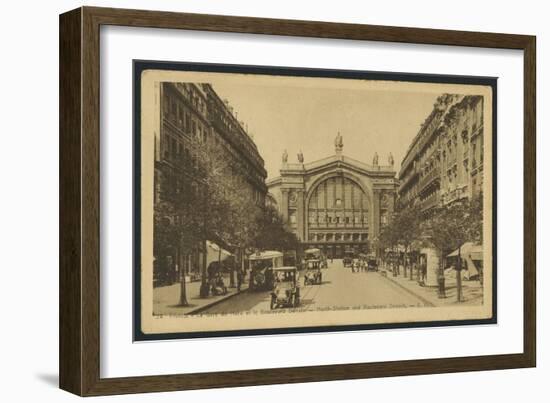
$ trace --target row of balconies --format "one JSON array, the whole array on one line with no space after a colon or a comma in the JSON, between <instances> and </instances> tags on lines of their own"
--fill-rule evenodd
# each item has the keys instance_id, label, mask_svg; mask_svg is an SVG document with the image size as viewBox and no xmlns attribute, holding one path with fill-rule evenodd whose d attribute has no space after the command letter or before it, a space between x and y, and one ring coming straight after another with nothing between
<instances>
[{"instance_id":1,"label":"row of balconies","mask_svg":"<svg viewBox=\"0 0 550 403\"><path fill-rule=\"evenodd\" d=\"M245 152L250 160L259 167L264 168L264 162L252 143L251 145L248 139L244 137L245 135L241 135L238 129L229 127L218 115L214 114L213 115L210 120L215 128L217 128L218 132L223 133L228 142L232 144L236 148Z\"/></svg>"},{"instance_id":2,"label":"row of balconies","mask_svg":"<svg viewBox=\"0 0 550 403\"><path fill-rule=\"evenodd\" d=\"M439 191L436 191L426 198L421 201L421 206L422 210L427 210L438 205L439 205L440 199Z\"/></svg>"},{"instance_id":3,"label":"row of balconies","mask_svg":"<svg viewBox=\"0 0 550 403\"><path fill-rule=\"evenodd\" d=\"M419 182L419 188L420 192L429 185L436 180L440 180L440 171L439 167L436 166L436 167L432 169L429 173L422 177Z\"/></svg>"},{"instance_id":4,"label":"row of balconies","mask_svg":"<svg viewBox=\"0 0 550 403\"><path fill-rule=\"evenodd\" d=\"M468 187L467 185L463 185L448 191L442 194L442 197L441 197L443 204L448 204L460 199L468 196Z\"/></svg>"},{"instance_id":5,"label":"row of balconies","mask_svg":"<svg viewBox=\"0 0 550 403\"><path fill-rule=\"evenodd\" d=\"M413 167L405 177L401 179L401 182L400 187L403 189L407 188L408 185L412 182L415 177L417 177L418 173L414 167Z\"/></svg>"}]
</instances>

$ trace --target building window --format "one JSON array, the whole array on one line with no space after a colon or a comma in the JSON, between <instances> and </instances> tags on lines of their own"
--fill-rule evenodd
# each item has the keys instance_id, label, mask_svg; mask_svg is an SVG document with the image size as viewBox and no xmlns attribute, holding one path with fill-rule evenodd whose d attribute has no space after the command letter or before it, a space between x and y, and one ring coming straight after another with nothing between
<instances>
[{"instance_id":1,"label":"building window","mask_svg":"<svg viewBox=\"0 0 550 403\"><path fill-rule=\"evenodd\" d=\"M480 163L483 163L484 151L484 145L483 138L481 138L480 141L480 159L479 157Z\"/></svg>"},{"instance_id":2,"label":"building window","mask_svg":"<svg viewBox=\"0 0 550 403\"><path fill-rule=\"evenodd\" d=\"M176 158L177 154L177 143L175 139L173 138L170 139L171 145L170 144L171 153L173 158Z\"/></svg>"},{"instance_id":3,"label":"building window","mask_svg":"<svg viewBox=\"0 0 550 403\"><path fill-rule=\"evenodd\" d=\"M191 124L191 118L189 113L186 113L185 116L185 130L188 134L190 132Z\"/></svg>"},{"instance_id":4,"label":"building window","mask_svg":"<svg viewBox=\"0 0 550 403\"><path fill-rule=\"evenodd\" d=\"M177 113L177 105L176 101L172 100L171 101L171 114L175 117Z\"/></svg>"}]
</instances>

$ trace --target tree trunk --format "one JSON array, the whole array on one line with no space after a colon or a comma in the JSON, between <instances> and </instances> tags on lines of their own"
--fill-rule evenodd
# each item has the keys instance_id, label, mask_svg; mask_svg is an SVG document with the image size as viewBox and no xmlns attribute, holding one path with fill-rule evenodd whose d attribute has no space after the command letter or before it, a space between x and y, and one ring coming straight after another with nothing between
<instances>
[{"instance_id":1,"label":"tree trunk","mask_svg":"<svg viewBox=\"0 0 550 403\"><path fill-rule=\"evenodd\" d=\"M408 258L409 256L408 251L408 247L405 247L404 258L404 278L407 278L407 270L411 269L410 268L409 264L409 260Z\"/></svg>"},{"instance_id":2,"label":"tree trunk","mask_svg":"<svg viewBox=\"0 0 550 403\"><path fill-rule=\"evenodd\" d=\"M244 254L245 256L244 248L241 248L240 253L240 264L241 272L244 279L245 276L245 263Z\"/></svg>"},{"instance_id":3,"label":"tree trunk","mask_svg":"<svg viewBox=\"0 0 550 403\"><path fill-rule=\"evenodd\" d=\"M438 298L446 298L445 282L444 271L444 252L441 248L441 250L439 250L440 256L439 262L438 277Z\"/></svg>"},{"instance_id":4,"label":"tree trunk","mask_svg":"<svg viewBox=\"0 0 550 403\"><path fill-rule=\"evenodd\" d=\"M230 267L230 271L229 286L230 288L234 288L236 287L235 282L235 270L234 263L232 263Z\"/></svg>"},{"instance_id":5,"label":"tree trunk","mask_svg":"<svg viewBox=\"0 0 550 403\"><path fill-rule=\"evenodd\" d=\"M186 277L185 272L182 267L180 270L180 298L179 305L182 306L188 306L189 304L187 300L186 289Z\"/></svg>"},{"instance_id":6,"label":"tree trunk","mask_svg":"<svg viewBox=\"0 0 550 403\"><path fill-rule=\"evenodd\" d=\"M230 262L231 262L230 269L229 286L230 288L234 288L236 287L235 282L235 275L234 277L235 271L235 266L237 263L235 257L236 256L233 256Z\"/></svg>"},{"instance_id":7,"label":"tree trunk","mask_svg":"<svg viewBox=\"0 0 550 403\"><path fill-rule=\"evenodd\" d=\"M403 255L403 275L405 279L407 276L407 254L406 249Z\"/></svg>"},{"instance_id":8,"label":"tree trunk","mask_svg":"<svg viewBox=\"0 0 550 403\"><path fill-rule=\"evenodd\" d=\"M208 297L209 291L209 287L207 279L207 252L208 248L206 239L205 238L203 242L202 240L202 248L203 250L201 266L201 278L200 297Z\"/></svg>"},{"instance_id":9,"label":"tree trunk","mask_svg":"<svg viewBox=\"0 0 550 403\"><path fill-rule=\"evenodd\" d=\"M457 302L463 302L462 289L462 281L461 268L462 264L461 259L461 246L459 246L458 251L458 257L456 275L457 296Z\"/></svg>"},{"instance_id":10,"label":"tree trunk","mask_svg":"<svg viewBox=\"0 0 550 403\"><path fill-rule=\"evenodd\" d=\"M409 280L412 281L413 279L413 269L414 265L410 260L409 258ZM410 247L409 248L410 250Z\"/></svg>"},{"instance_id":11,"label":"tree trunk","mask_svg":"<svg viewBox=\"0 0 550 403\"><path fill-rule=\"evenodd\" d=\"M185 268L182 262L182 260L181 245L178 245L178 252L177 250L178 259L180 282L180 292L179 305L182 306L187 306L189 305L187 299L186 293L186 289Z\"/></svg>"}]
</instances>

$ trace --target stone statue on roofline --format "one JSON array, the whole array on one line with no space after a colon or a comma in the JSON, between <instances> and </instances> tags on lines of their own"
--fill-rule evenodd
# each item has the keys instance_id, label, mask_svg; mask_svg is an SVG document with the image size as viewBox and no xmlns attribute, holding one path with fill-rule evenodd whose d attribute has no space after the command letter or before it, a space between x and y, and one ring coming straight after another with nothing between
<instances>
[{"instance_id":1,"label":"stone statue on roofline","mask_svg":"<svg viewBox=\"0 0 550 403\"><path fill-rule=\"evenodd\" d=\"M304 157L302 151L300 150L298 154L297 155L297 156L299 163L303 163L304 161Z\"/></svg>"},{"instance_id":2,"label":"stone statue on roofline","mask_svg":"<svg viewBox=\"0 0 550 403\"><path fill-rule=\"evenodd\" d=\"M373 166L378 166L378 162L379 158L377 152L375 152L373 158Z\"/></svg>"},{"instance_id":3,"label":"stone statue on roofline","mask_svg":"<svg viewBox=\"0 0 550 403\"><path fill-rule=\"evenodd\" d=\"M282 156L282 160L283 164L286 164L288 161L288 153L286 149L283 152Z\"/></svg>"},{"instance_id":4,"label":"stone statue on roofline","mask_svg":"<svg viewBox=\"0 0 550 403\"><path fill-rule=\"evenodd\" d=\"M339 131L334 141L336 154L337 153L341 153L343 148L343 138Z\"/></svg>"},{"instance_id":5,"label":"stone statue on roofline","mask_svg":"<svg viewBox=\"0 0 550 403\"><path fill-rule=\"evenodd\" d=\"M394 159L392 154L390 151L388 158L388 164L393 167L394 165Z\"/></svg>"}]
</instances>

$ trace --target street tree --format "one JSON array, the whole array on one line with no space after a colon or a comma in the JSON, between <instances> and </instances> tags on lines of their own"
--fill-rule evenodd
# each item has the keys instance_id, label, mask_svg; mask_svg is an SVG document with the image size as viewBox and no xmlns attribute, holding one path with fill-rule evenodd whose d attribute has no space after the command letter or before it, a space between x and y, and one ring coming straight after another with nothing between
<instances>
[{"instance_id":1,"label":"street tree","mask_svg":"<svg viewBox=\"0 0 550 403\"><path fill-rule=\"evenodd\" d=\"M405 252L404 267L404 275L407 276L407 268L409 271L411 281L413 277L412 267L410 264L410 255L412 244L420 238L420 226L422 218L422 212L418 204L413 204L413 205L405 207L397 211L393 225L395 226L396 237L399 244L403 246Z\"/></svg>"},{"instance_id":2,"label":"street tree","mask_svg":"<svg viewBox=\"0 0 550 403\"><path fill-rule=\"evenodd\" d=\"M386 224L381 229L378 239L378 245L385 251L389 250L393 252L398 245L400 235L399 234L399 229L397 223L397 213L394 212ZM392 260L390 263L392 264L392 270L395 276L398 265Z\"/></svg>"},{"instance_id":3,"label":"street tree","mask_svg":"<svg viewBox=\"0 0 550 403\"><path fill-rule=\"evenodd\" d=\"M181 283L180 306L188 305L186 291L185 278L181 257L194 251L200 251L203 255L200 263L201 277L201 296L206 295L208 288L206 270L207 240L212 240L222 245L227 238L232 224L227 213L230 207L225 176L227 174L228 156L219 150L197 142L188 153L180 153L172 156L169 162L163 161L158 162L161 174L159 180L164 181L160 185L162 202L156 203L154 236L157 247L157 253L161 253L162 244L171 245L174 250L173 254L180 270L179 277ZM168 162L173 166L165 166Z\"/></svg>"},{"instance_id":4,"label":"street tree","mask_svg":"<svg viewBox=\"0 0 550 403\"><path fill-rule=\"evenodd\" d=\"M262 213L257 218L256 226L257 225L258 232L254 246L258 249L266 250L271 249L283 251L286 250L297 250L299 243L299 241L295 234L290 230L284 220L275 207L271 206L266 206Z\"/></svg>"},{"instance_id":5,"label":"street tree","mask_svg":"<svg viewBox=\"0 0 550 403\"><path fill-rule=\"evenodd\" d=\"M450 252L458 249L458 257L456 271L457 295L457 302L463 302L461 266L461 248L463 244L469 241L474 242L481 242L482 212L481 195L478 199L469 200L465 199L457 200L452 203L438 207L431 215L428 219L423 222L422 231L426 240L435 247L440 257L439 277L443 282L444 270L444 258Z\"/></svg>"}]
</instances>

